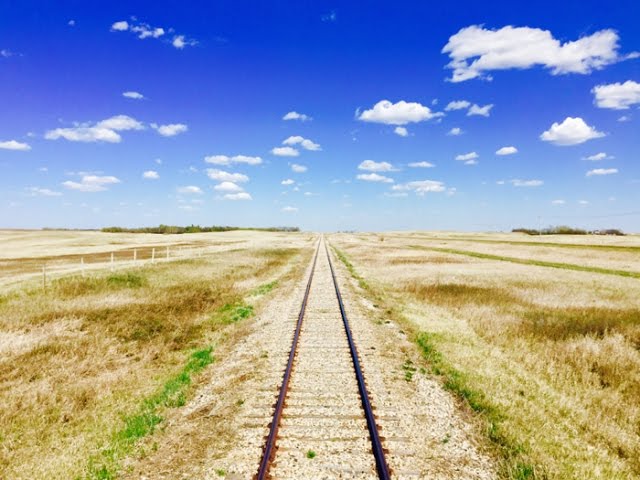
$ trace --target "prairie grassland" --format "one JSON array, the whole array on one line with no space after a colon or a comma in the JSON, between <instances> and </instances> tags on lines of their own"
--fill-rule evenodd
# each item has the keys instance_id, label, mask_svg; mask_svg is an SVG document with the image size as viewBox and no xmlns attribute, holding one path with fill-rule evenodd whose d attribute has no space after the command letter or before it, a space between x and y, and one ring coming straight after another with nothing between
<instances>
[{"instance_id":1,"label":"prairie grassland","mask_svg":"<svg viewBox=\"0 0 640 480\"><path fill-rule=\"evenodd\" d=\"M420 235L342 235L331 236L330 241L343 253L368 289L414 337L432 371L486 422L486 434L502 457L504 478L586 479L590 478L623 479L640 478L640 279L498 261L412 248ZM607 267L609 259L623 254L630 270L640 271L640 260L635 254L605 249L584 251L564 249L564 262L578 262L586 254L596 266ZM539 255L538 248L523 244L509 254L523 258ZM465 249L481 251L467 239Z\"/></svg>"},{"instance_id":2,"label":"prairie grassland","mask_svg":"<svg viewBox=\"0 0 640 480\"><path fill-rule=\"evenodd\" d=\"M260 300L300 264L305 265L312 248L308 236L293 234L284 239L279 235L264 234L258 243L245 238L253 248L223 251L198 259L180 260L114 272L98 271L85 278L75 274L52 281L46 293L29 282L0 294L0 456L0 478L24 479L41 478L112 478L122 458L129 454L138 439L162 427L163 409L182 405L198 372L214 359L216 345L234 338L231 332L237 323L252 316Z\"/></svg>"}]
</instances>

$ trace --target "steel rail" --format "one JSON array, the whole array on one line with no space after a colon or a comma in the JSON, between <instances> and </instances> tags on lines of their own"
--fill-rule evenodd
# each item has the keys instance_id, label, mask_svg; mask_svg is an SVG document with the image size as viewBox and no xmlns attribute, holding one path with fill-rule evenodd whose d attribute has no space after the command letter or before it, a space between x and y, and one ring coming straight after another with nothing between
<instances>
[{"instance_id":1,"label":"steel rail","mask_svg":"<svg viewBox=\"0 0 640 480\"><path fill-rule=\"evenodd\" d=\"M347 336L353 364L355 371L363 409L365 413L366 421L370 436L372 449L375 459L378 476L381 480L390 480L390 472L387 463L370 401L363 374L361 368L357 351L349 324L332 262L326 242L325 248L332 276L344 326Z\"/></svg>"},{"instance_id":2,"label":"steel rail","mask_svg":"<svg viewBox=\"0 0 640 480\"><path fill-rule=\"evenodd\" d=\"M263 480L268 478L270 466L275 454L275 445L288 390L289 383L293 369L294 360L297 351L297 347L312 281L314 274L321 242L321 239L317 246L310 275L307 283L306 288L298 318L289 356L283 379L270 428L266 441L258 472L254 478L258 480Z\"/></svg>"}]
</instances>

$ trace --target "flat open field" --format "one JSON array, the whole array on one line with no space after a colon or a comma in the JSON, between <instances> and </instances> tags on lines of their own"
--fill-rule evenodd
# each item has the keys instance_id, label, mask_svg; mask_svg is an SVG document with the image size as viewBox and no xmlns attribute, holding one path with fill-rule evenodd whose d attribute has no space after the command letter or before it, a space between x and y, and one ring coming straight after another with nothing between
<instances>
[{"instance_id":1,"label":"flat open field","mask_svg":"<svg viewBox=\"0 0 640 480\"><path fill-rule=\"evenodd\" d=\"M236 232L170 235L43 231L0 231L0 478L26 479L252 478L257 468L283 374L308 276L315 269L288 408L284 414L281 445L273 471L275 478L377 478L359 415L357 388L347 385L352 375L336 323L340 318L333 282L340 286L393 478L486 479L631 479L640 477L640 237L544 236L434 232L403 232L320 235L309 233ZM336 274L333 281L328 256L312 262L325 243Z\"/></svg>"}]
</instances>

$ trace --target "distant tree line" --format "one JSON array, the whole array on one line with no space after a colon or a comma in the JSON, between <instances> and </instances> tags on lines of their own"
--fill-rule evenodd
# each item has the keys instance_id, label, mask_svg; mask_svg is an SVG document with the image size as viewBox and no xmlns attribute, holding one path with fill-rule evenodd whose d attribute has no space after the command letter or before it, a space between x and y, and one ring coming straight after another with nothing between
<instances>
[{"instance_id":1,"label":"distant tree line","mask_svg":"<svg viewBox=\"0 0 640 480\"><path fill-rule=\"evenodd\" d=\"M221 232L241 230L263 231L270 232L298 232L301 230L297 227L286 227L288 226L278 227L255 228L247 227L219 226L203 226L197 225L181 226L161 225L154 227L127 228L114 226L102 228L101 231L108 233L141 233L164 234L206 233L209 232Z\"/></svg>"},{"instance_id":2,"label":"distant tree line","mask_svg":"<svg viewBox=\"0 0 640 480\"><path fill-rule=\"evenodd\" d=\"M610 235L623 236L625 235L621 230L617 229L586 230L567 226L551 226L544 229L518 228L514 228L511 232L525 233L529 235L552 235L556 234L573 235L585 235L589 234L596 235Z\"/></svg>"}]
</instances>

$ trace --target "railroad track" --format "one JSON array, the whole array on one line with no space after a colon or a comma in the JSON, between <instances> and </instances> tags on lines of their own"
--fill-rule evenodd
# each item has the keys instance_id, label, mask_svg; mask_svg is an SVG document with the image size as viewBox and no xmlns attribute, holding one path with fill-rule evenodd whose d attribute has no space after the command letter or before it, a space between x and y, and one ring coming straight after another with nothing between
<instances>
[{"instance_id":1,"label":"railroad track","mask_svg":"<svg viewBox=\"0 0 640 480\"><path fill-rule=\"evenodd\" d=\"M297 322L292 344L261 461L255 479L304 479L329 478L389 479L390 475L364 378L327 245L322 237L318 244Z\"/></svg>"}]
</instances>

